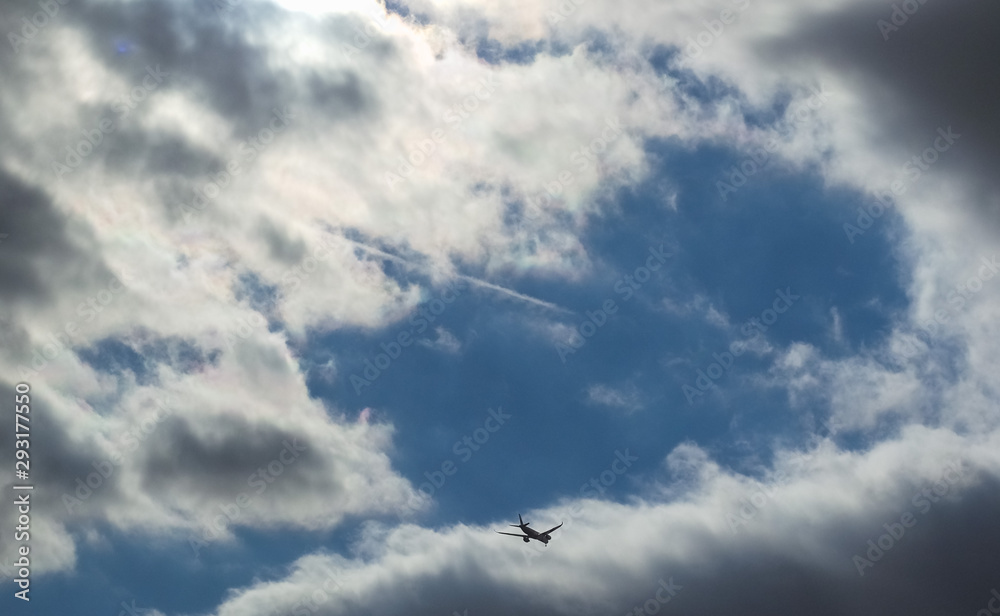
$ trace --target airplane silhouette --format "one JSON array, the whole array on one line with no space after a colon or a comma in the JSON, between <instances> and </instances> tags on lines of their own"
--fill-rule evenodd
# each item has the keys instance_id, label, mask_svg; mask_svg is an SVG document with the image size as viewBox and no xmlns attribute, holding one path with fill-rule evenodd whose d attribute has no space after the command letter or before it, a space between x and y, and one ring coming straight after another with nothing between
<instances>
[{"instance_id":1,"label":"airplane silhouette","mask_svg":"<svg viewBox=\"0 0 1000 616\"><path fill-rule=\"evenodd\" d=\"M525 543L529 543L531 539L537 540L543 543L546 547L551 538L550 534L561 527L563 523L544 532L539 532L530 528L529 523L524 523L520 515L518 515L520 524L510 526L520 528L524 534L520 534L496 531L499 534L521 537Z\"/></svg>"}]
</instances>

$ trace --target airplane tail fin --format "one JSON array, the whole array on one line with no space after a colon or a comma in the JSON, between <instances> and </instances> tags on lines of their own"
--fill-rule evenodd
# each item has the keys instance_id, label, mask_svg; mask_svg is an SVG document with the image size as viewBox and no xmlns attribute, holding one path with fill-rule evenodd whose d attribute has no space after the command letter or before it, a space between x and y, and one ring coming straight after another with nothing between
<instances>
[{"instance_id":1,"label":"airplane tail fin","mask_svg":"<svg viewBox=\"0 0 1000 616\"><path fill-rule=\"evenodd\" d=\"M525 524L520 514L518 515L519 519L520 524L516 525L509 525L512 527L516 527L520 528L524 526L525 526Z\"/></svg>"}]
</instances>

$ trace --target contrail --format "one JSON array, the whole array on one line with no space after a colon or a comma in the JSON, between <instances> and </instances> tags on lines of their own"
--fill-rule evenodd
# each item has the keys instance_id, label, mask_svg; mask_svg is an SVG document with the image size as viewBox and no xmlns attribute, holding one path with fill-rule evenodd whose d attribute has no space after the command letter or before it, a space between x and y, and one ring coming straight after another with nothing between
<instances>
[{"instance_id":1,"label":"contrail","mask_svg":"<svg viewBox=\"0 0 1000 616\"><path fill-rule=\"evenodd\" d=\"M544 307L553 310L563 312L572 315L572 311L552 303L529 296L515 291L474 277L463 275L459 275L458 277L485 288L491 289L518 299Z\"/></svg>"},{"instance_id":2,"label":"contrail","mask_svg":"<svg viewBox=\"0 0 1000 616\"><path fill-rule=\"evenodd\" d=\"M480 287L490 289L517 299L555 311L573 315L573 312L556 304L535 298L502 286L470 276L458 274L457 277ZM391 261L405 265L409 268L427 273L431 268L413 263L408 260L345 237L340 236L346 241L369 253Z\"/></svg>"}]
</instances>

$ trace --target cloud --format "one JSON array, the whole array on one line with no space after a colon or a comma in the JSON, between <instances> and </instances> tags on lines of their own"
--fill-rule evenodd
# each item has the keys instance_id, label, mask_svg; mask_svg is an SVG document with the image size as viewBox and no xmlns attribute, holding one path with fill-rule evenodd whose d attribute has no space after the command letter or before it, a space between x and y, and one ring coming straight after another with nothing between
<instances>
[{"instance_id":1,"label":"cloud","mask_svg":"<svg viewBox=\"0 0 1000 616\"><path fill-rule=\"evenodd\" d=\"M442 327L435 327L434 331L437 337L435 340L425 339L421 339L420 343L426 347L442 351L449 354L455 354L460 351L462 344L451 332Z\"/></svg>"},{"instance_id":2,"label":"cloud","mask_svg":"<svg viewBox=\"0 0 1000 616\"><path fill-rule=\"evenodd\" d=\"M963 0L950 4L922 3L916 13L893 17L893 7L862 3L843 10L817 14L801 20L788 34L761 45L762 51L774 61L795 54L806 63L827 67L853 81L854 90L864 104L864 116L873 132L872 141L890 145L898 152L919 152L929 146L925 141L934 139L936 128L951 126L964 140L951 156L943 158L940 166L970 182L974 198L963 202L995 232L997 222L995 205L999 187L992 171L1000 160L1000 122L987 104L1000 94L1000 80L992 73L979 70L980 62L999 51L987 25L1000 17L1000 9L995 4ZM894 30L879 24L892 24Z\"/></svg>"},{"instance_id":3,"label":"cloud","mask_svg":"<svg viewBox=\"0 0 1000 616\"><path fill-rule=\"evenodd\" d=\"M624 613L668 597L660 582L674 588L669 607L700 615L735 610L751 614L798 611L838 614L873 609L903 609L916 614L932 614L946 608L964 611L977 609L995 583L987 569L967 560L968 549L1000 545L989 511L996 505L997 471L993 437L978 440L916 427L866 453L850 454L825 446L815 451L780 451L776 467L782 478L759 481L726 472L700 473L685 494L667 500L649 499L623 504L594 500L573 500L527 514L531 520L570 520L546 549L497 538L487 527L461 525L439 531L406 525L389 529L373 523L353 547L353 558L319 553L298 560L284 579L238 589L215 613L251 616L290 609L298 602L318 614L355 613L370 609L389 614L479 613L483 614ZM888 547L860 572L854 558L870 550L869 539ZM672 455L671 471L683 474L678 457L713 464L686 445L688 453ZM323 586L336 589L318 601L310 597ZM911 526L900 525L900 510L914 515ZM882 539L890 527L896 539Z\"/></svg>"},{"instance_id":4,"label":"cloud","mask_svg":"<svg viewBox=\"0 0 1000 616\"><path fill-rule=\"evenodd\" d=\"M708 297L697 293L695 296L680 304L670 297L664 297L661 301L663 308L668 312L680 316L686 316L695 313L704 313L704 317L705 321L722 330L729 330L732 326L728 317L724 312L720 312L711 302Z\"/></svg>"},{"instance_id":5,"label":"cloud","mask_svg":"<svg viewBox=\"0 0 1000 616\"><path fill-rule=\"evenodd\" d=\"M350 519L372 516L349 558L323 552L300 557L285 577L230 591L218 614L269 614L325 592L330 571L341 584L314 613L623 613L654 599L664 579L681 584L669 607L690 613L823 613L976 611L993 585L986 554L996 554L996 390L1000 288L985 284L957 308L952 292L976 273L995 246L998 151L997 86L993 4L929 2L886 40L877 25L891 10L852 0L811 6L789 0L753 3L716 36L707 25L722 9L695 3L639 2L628 11L603 3L418 1L389 11L373 2L324 8L248 2L222 14L193 2L75 2L16 53L0 55L8 87L0 94L1 372L32 377L38 449L47 453L37 474L37 574L74 569L79 540L109 529L129 535L233 541L235 528L330 530ZM391 463L395 428L376 411L339 407L309 388L304 371L314 368L332 394L343 349L331 347L318 367L302 357L309 341L328 333L377 333L406 317L444 281L465 278L487 299L543 308L520 325L562 344L574 337L563 307L528 283L581 284L595 273L589 232L650 174L651 144L670 143L681 149L724 148L742 157L773 137L777 164L860 199L891 184L949 126L961 140L892 203L904 227L884 232L904 264L909 305L866 348L830 350L797 340L755 353L770 362L749 382L784 393L803 424L829 416L854 438L806 452L774 445L774 463L760 478L737 476L702 445L683 443L665 459L670 477L636 478L642 489L619 503L567 499L532 512L536 520L571 518L553 544L539 552L467 524L440 530L387 522L421 496ZM954 458L969 469L862 577L852 557L866 551ZM595 384L586 390L587 403L633 411L645 400L634 386ZM704 310L709 325L728 330L729 317L701 293L662 301L673 317ZM463 349L455 334L438 327L433 347L453 354ZM798 115L818 82L829 95L823 105ZM852 330L858 317L838 308L833 332ZM670 189L672 213L692 207L692 196ZM21 13L0 16L0 31L19 30ZM687 46L704 31L712 36L697 55ZM8 562L14 546L4 534L0 554ZM10 400L12 376L0 386Z\"/></svg>"},{"instance_id":6,"label":"cloud","mask_svg":"<svg viewBox=\"0 0 1000 616\"><path fill-rule=\"evenodd\" d=\"M38 573L72 567L74 550L69 530L107 524L134 535L169 533L183 540L231 539L235 527L323 529L337 526L347 515L394 515L406 503L422 504L425 500L394 472L385 451L390 447L392 427L384 424L351 421L339 414L330 415L318 402L308 399L300 382L277 369L288 357L246 344L236 365L231 355L223 355L218 365L197 373L179 374L161 363L159 386L121 379L93 380L90 387L76 389L101 411L97 415L41 385L33 387L34 446L47 453L45 468L32 476L38 492L31 522L50 531L33 564ZM240 502L240 494L249 498L249 505ZM216 521L221 512L233 512Z\"/></svg>"},{"instance_id":7,"label":"cloud","mask_svg":"<svg viewBox=\"0 0 1000 616\"><path fill-rule=\"evenodd\" d=\"M0 263L0 294L9 311L35 308L58 302L59 291L84 288L112 275L99 255L95 253L95 239L87 226L64 218L45 192L20 179L14 174L0 168L0 194L6 206L0 214L0 227L6 235L0 247L5 257Z\"/></svg>"},{"instance_id":8,"label":"cloud","mask_svg":"<svg viewBox=\"0 0 1000 616\"><path fill-rule=\"evenodd\" d=\"M616 388L601 384L590 386L587 390L587 402L592 405L606 406L620 410L625 413L631 413L643 407L639 390L633 385L629 385L623 388Z\"/></svg>"}]
</instances>

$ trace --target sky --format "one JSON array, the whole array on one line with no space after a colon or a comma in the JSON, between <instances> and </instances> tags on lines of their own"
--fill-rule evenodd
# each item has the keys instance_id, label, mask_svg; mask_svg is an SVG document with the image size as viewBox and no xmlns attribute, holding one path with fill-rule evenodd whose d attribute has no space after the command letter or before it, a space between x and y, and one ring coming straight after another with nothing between
<instances>
[{"instance_id":1,"label":"sky","mask_svg":"<svg viewBox=\"0 0 1000 616\"><path fill-rule=\"evenodd\" d=\"M39 0L0 7L0 395L4 428L0 433L0 594L3 614L194 616L764 614L982 616L1000 613L1000 395L995 376L1000 368L1000 115L998 4L971 0L700 1L470 0ZM502 536L520 516L538 531L561 525L548 544Z\"/></svg>"}]
</instances>

